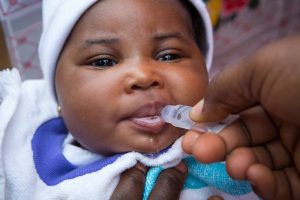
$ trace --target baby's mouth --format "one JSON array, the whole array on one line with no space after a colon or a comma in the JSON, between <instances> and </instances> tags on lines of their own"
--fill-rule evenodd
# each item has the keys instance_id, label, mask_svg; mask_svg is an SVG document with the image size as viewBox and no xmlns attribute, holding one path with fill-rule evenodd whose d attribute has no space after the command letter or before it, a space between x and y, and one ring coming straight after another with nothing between
<instances>
[{"instance_id":1,"label":"baby's mouth","mask_svg":"<svg viewBox=\"0 0 300 200\"><path fill-rule=\"evenodd\" d=\"M143 132L153 134L157 134L161 132L165 126L166 124L160 116L160 113L162 109L166 104L158 101L154 101L149 103L149 102L138 107L126 118L129 119L129 120L137 130Z\"/></svg>"}]
</instances>

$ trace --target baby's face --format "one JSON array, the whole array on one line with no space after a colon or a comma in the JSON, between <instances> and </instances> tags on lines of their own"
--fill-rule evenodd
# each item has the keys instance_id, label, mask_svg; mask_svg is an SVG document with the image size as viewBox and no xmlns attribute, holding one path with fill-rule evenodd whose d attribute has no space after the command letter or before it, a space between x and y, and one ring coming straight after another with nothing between
<instances>
[{"instance_id":1,"label":"baby's face","mask_svg":"<svg viewBox=\"0 0 300 200\"><path fill-rule=\"evenodd\" d=\"M56 74L56 89L59 102L62 108L62 115L69 130L77 141L84 147L94 152L106 155L118 152L135 151L146 153L152 153L157 152L169 146L185 131L166 124L156 117L165 104L178 104L193 105L202 98L208 79L203 57L193 38L191 23L187 12L177 0L101 0L85 13L73 30L59 58Z\"/></svg>"}]
</instances>

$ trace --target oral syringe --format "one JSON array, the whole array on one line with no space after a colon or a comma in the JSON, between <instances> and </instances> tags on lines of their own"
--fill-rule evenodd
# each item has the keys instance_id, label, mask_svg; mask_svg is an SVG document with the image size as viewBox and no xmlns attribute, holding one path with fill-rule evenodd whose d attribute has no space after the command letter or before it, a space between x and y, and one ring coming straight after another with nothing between
<instances>
[{"instance_id":1,"label":"oral syringe","mask_svg":"<svg viewBox=\"0 0 300 200\"><path fill-rule=\"evenodd\" d=\"M173 125L173 126L181 128L190 130L191 129L196 131L205 132L218 133L224 128L230 124L234 121L239 118L239 115L230 115L222 121L214 122L197 123L191 120L189 116L190 110L191 112L192 107L184 105L166 105L161 111L161 117L164 121Z\"/></svg>"}]
</instances>

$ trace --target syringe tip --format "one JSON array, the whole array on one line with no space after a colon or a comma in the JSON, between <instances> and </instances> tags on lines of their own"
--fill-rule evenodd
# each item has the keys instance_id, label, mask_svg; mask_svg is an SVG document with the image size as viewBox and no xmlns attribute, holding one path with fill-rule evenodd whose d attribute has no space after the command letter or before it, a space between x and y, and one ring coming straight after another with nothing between
<instances>
[{"instance_id":1,"label":"syringe tip","mask_svg":"<svg viewBox=\"0 0 300 200\"><path fill-rule=\"evenodd\" d=\"M171 109L175 106L168 105L166 106L162 109L160 113L160 117L166 122L169 122L172 115L172 112L174 112L174 109Z\"/></svg>"}]
</instances>

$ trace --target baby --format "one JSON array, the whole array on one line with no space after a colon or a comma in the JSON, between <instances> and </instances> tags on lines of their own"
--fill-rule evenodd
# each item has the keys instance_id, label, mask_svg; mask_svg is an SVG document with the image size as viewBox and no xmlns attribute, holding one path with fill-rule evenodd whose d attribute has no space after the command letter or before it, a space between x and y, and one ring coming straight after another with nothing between
<instances>
[{"instance_id":1,"label":"baby","mask_svg":"<svg viewBox=\"0 0 300 200\"><path fill-rule=\"evenodd\" d=\"M154 180L163 168L175 166L184 158L190 173L180 199L207 198L214 194L228 198L251 199L256 198L248 182L230 180L223 163L208 165L198 163L191 157L187 157L180 147L181 137L185 131L164 123L158 114L165 105L174 104L194 105L201 99L208 83L207 69L210 65L212 56L212 33L208 15L204 3L199 0L71 0L44 0L44 29L40 45L40 58L45 80L28 81L21 85L16 72L2 72L2 78L13 79L14 92L7 86L2 86L2 103L0 108L1 114L7 109L0 129L4 134L3 147L4 173L6 180L6 199L100 199L109 199L117 183L122 172L140 162L146 165L156 167L149 169L147 180ZM144 199L149 195L154 182L145 186ZM58 112L54 109L58 106Z\"/></svg>"}]
</instances>

